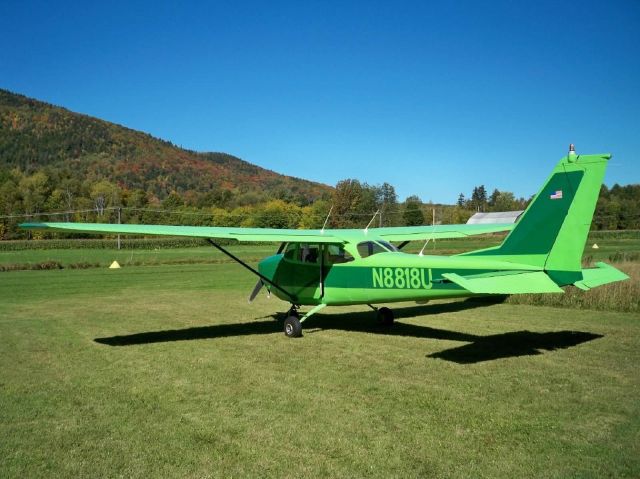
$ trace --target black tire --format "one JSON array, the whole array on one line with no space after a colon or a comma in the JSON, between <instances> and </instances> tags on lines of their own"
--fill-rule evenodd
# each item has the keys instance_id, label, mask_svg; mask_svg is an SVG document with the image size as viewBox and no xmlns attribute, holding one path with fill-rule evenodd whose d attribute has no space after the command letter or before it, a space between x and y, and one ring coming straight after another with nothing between
<instances>
[{"instance_id":1,"label":"black tire","mask_svg":"<svg viewBox=\"0 0 640 479\"><path fill-rule=\"evenodd\" d=\"M302 337L302 326L298 317L291 315L285 319L284 324L284 332L287 337L291 338Z\"/></svg>"},{"instance_id":2,"label":"black tire","mask_svg":"<svg viewBox=\"0 0 640 479\"><path fill-rule=\"evenodd\" d=\"M384 326L388 327L394 324L394 316L393 311L386 307L382 307L377 310L377 315L379 323Z\"/></svg>"}]
</instances>

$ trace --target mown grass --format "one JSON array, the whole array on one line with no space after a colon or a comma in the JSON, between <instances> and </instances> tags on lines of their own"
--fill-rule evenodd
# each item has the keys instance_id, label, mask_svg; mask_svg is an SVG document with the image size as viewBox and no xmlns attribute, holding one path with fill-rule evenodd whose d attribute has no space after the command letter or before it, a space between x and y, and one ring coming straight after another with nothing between
<instances>
[{"instance_id":1,"label":"mown grass","mask_svg":"<svg viewBox=\"0 0 640 479\"><path fill-rule=\"evenodd\" d=\"M359 308L335 308L308 320L302 340L287 340L273 316L287 305L261 295L251 306L245 301L254 279L237 265L220 264L77 270L25 271L3 274L0 283L0 470L3 477L554 477L638 477L640 473L640 418L638 362L640 358L640 322L635 314L586 311L567 314L565 309L465 302L403 307L394 304L399 321L391 331L376 327L372 312Z\"/></svg>"}]
</instances>

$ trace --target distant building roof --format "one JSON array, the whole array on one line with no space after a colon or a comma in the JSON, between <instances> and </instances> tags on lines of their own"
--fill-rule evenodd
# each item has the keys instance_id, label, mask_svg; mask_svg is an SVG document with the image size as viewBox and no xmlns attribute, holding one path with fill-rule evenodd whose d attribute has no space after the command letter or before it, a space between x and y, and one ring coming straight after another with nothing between
<instances>
[{"instance_id":1,"label":"distant building roof","mask_svg":"<svg viewBox=\"0 0 640 479\"><path fill-rule=\"evenodd\" d=\"M523 210L519 211L497 212L478 212L473 215L467 222L467 224L488 224L511 223L515 223L520 216L523 212Z\"/></svg>"}]
</instances>

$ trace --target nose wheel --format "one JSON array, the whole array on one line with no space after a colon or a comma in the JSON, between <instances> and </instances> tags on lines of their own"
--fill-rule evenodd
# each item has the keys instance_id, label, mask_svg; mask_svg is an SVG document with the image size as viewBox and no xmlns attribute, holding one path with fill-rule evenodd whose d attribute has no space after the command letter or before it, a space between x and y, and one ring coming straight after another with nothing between
<instances>
[{"instance_id":1,"label":"nose wheel","mask_svg":"<svg viewBox=\"0 0 640 479\"><path fill-rule=\"evenodd\" d=\"M302 337L302 323L311 316L326 307L326 304L318 304L308 312L301 318L295 306L290 309L284 322L284 332L287 337L291 338Z\"/></svg>"},{"instance_id":2,"label":"nose wheel","mask_svg":"<svg viewBox=\"0 0 640 479\"><path fill-rule=\"evenodd\" d=\"M302 325L296 311L296 315L290 315L285 319L284 324L284 332L287 337L291 338L302 337Z\"/></svg>"}]
</instances>

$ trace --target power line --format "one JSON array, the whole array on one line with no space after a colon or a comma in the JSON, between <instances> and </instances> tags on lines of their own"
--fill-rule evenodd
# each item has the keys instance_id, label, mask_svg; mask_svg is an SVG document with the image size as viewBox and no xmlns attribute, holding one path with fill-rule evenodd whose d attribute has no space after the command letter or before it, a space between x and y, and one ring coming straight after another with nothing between
<instances>
[{"instance_id":1,"label":"power line","mask_svg":"<svg viewBox=\"0 0 640 479\"><path fill-rule=\"evenodd\" d=\"M37 217L42 216L48 216L69 215L79 213L96 212L96 209L87 209L83 210L75 210L59 212L28 213L20 214L4 215L0 216L0 219L25 218ZM112 207L108 208L104 208L104 210L112 210L118 208Z\"/></svg>"},{"instance_id":2,"label":"power line","mask_svg":"<svg viewBox=\"0 0 640 479\"><path fill-rule=\"evenodd\" d=\"M103 217L104 211L127 211L186 216L194 216L212 218L222 217L227 218L241 218L252 217L258 214L262 217L271 218L281 217L280 215L272 214L267 214L256 211L252 213L241 214L227 213L214 213L174 210L131 207L106 207L99 210L94 208L90 209L72 210L52 212L24 213L18 213L7 215L0 215L0 219L8 219L29 218L70 215L82 213L95 213ZM640 218L640 213L636 212L630 213L611 214L605 215L594 215L593 219L598 220L610 218ZM330 218L372 217L376 212L346 212L341 214L332 214ZM383 215L397 215L404 214L405 210L384 210ZM311 214L305 214L305 217L318 218L325 218L327 215Z\"/></svg>"}]
</instances>

